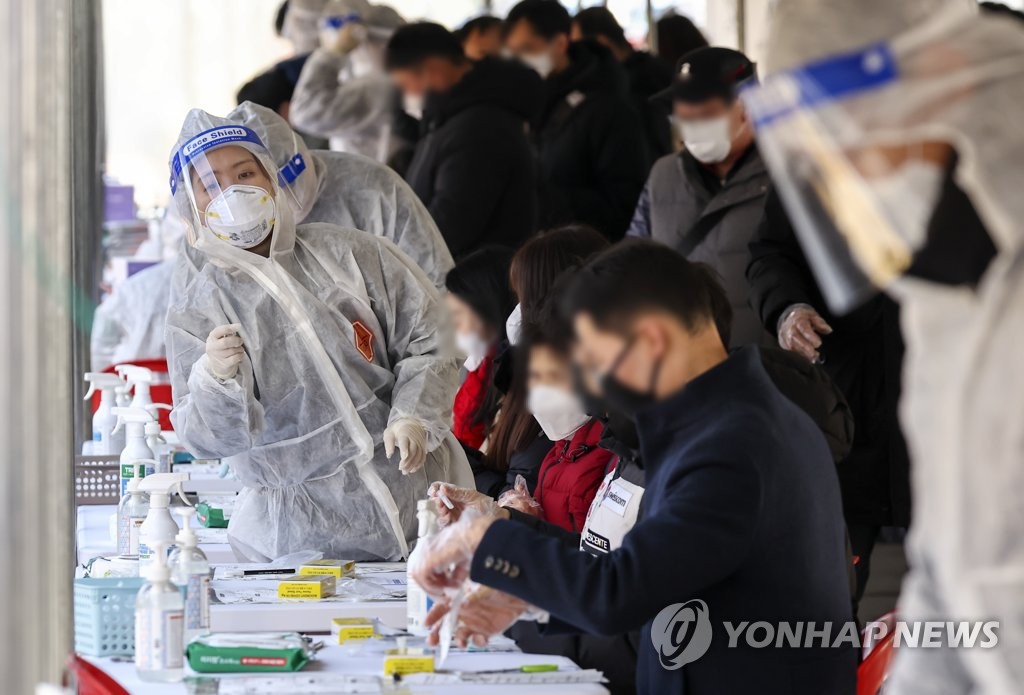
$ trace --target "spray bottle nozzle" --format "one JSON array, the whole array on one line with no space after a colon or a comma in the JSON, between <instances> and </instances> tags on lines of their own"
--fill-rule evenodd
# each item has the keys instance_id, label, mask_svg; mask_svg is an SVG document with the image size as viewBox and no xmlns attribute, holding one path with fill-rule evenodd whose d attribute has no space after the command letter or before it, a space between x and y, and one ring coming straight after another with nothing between
<instances>
[{"instance_id":1,"label":"spray bottle nozzle","mask_svg":"<svg viewBox=\"0 0 1024 695\"><path fill-rule=\"evenodd\" d=\"M114 407L110 409L113 414L118 416L118 421L116 426L112 433L117 433L125 423L139 423L143 424L154 421L155 417L148 412L148 410L142 408L122 407Z\"/></svg>"},{"instance_id":2,"label":"spray bottle nozzle","mask_svg":"<svg viewBox=\"0 0 1024 695\"><path fill-rule=\"evenodd\" d=\"M84 374L84 379L90 383L89 389L84 397L84 401L90 399L97 390L105 391L114 390L121 386L126 386L125 382L115 374L100 372L90 372Z\"/></svg>"}]
</instances>

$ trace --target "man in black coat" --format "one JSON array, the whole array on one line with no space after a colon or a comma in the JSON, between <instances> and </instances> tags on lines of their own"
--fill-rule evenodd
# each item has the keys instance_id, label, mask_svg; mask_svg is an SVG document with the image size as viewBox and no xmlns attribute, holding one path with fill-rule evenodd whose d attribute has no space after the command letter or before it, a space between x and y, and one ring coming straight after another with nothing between
<instances>
[{"instance_id":1,"label":"man in black coat","mask_svg":"<svg viewBox=\"0 0 1024 695\"><path fill-rule=\"evenodd\" d=\"M768 330L776 334L782 347L821 363L848 400L854 419L854 439L851 454L838 465L845 514L854 555L859 558L856 568L858 582L857 597L861 597L869 575L871 553L881 526L908 526L910 517L909 462L897 415L903 346L898 319L898 305L881 293L844 317L830 314L777 193L773 190L767 198L764 217L750 246L752 260L747 271L752 304Z\"/></svg>"},{"instance_id":2,"label":"man in black coat","mask_svg":"<svg viewBox=\"0 0 1024 695\"><path fill-rule=\"evenodd\" d=\"M571 38L575 41L592 40L607 48L626 71L630 94L634 107L642 118L648 154L652 161L673 151L673 142L668 108L661 102L650 99L668 87L672 79L672 67L648 52L634 49L626 38L624 30L607 7L596 6L581 10L573 17Z\"/></svg>"},{"instance_id":3,"label":"man in black coat","mask_svg":"<svg viewBox=\"0 0 1024 695\"><path fill-rule=\"evenodd\" d=\"M537 209L535 165L526 127L540 109L543 85L537 74L515 62L492 58L473 63L465 57L459 40L444 27L430 23L417 23L398 28L387 47L386 66L408 102L423 100L422 134L405 177L428 208L456 260L484 245L501 245L514 250L536 230Z\"/></svg>"},{"instance_id":4,"label":"man in black coat","mask_svg":"<svg viewBox=\"0 0 1024 695\"><path fill-rule=\"evenodd\" d=\"M845 560L845 535L838 484L829 449L814 422L777 389L766 374L756 345L727 354L715 324L710 274L657 243L637 241L606 250L577 273L566 293L574 319L581 368L600 376L604 400L636 421L647 480L639 519L616 550L597 556L581 553L522 524L490 516L466 516L425 543L412 570L418 583L435 596L469 578L548 612L547 629L617 635L641 627L637 688L644 695L750 693L765 695L849 695L854 692L856 663ZM802 639L800 648L775 639L781 626L810 622L832 632L829 638ZM765 627L754 640L737 626L764 622L774 637L765 644ZM630 500L612 500L621 509ZM841 628L850 637L839 641Z\"/></svg>"},{"instance_id":5,"label":"man in black coat","mask_svg":"<svg viewBox=\"0 0 1024 695\"><path fill-rule=\"evenodd\" d=\"M524 0L511 9L505 23L505 47L545 78L545 101L533 134L538 152L542 179L540 227L547 228L570 222L589 223L613 241L623 238L646 177L649 164L641 119L630 101L627 76L610 51L593 41L570 42L571 19L566 9L556 0Z\"/></svg>"}]
</instances>

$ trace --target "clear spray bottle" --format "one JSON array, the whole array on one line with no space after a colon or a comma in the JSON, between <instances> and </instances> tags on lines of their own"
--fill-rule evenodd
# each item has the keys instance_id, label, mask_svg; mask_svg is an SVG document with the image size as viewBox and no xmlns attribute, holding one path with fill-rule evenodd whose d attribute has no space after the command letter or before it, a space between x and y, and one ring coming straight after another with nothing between
<instances>
[{"instance_id":1,"label":"clear spray bottle","mask_svg":"<svg viewBox=\"0 0 1024 695\"><path fill-rule=\"evenodd\" d=\"M192 527L192 520L196 510L192 507L178 507L173 510L180 518L181 529L175 538L177 546L171 553L169 560L172 582L185 589L185 618L183 646L187 646L192 639L208 632L210 627L210 566L207 557L198 546L198 539Z\"/></svg>"},{"instance_id":2,"label":"clear spray bottle","mask_svg":"<svg viewBox=\"0 0 1024 695\"><path fill-rule=\"evenodd\" d=\"M183 677L184 654L183 647L184 606L181 591L170 582L170 569L166 562L166 545L160 544L155 549L154 561L148 567L144 575L147 581L139 591L136 599L135 620L135 661L137 673L141 680L149 682L180 682Z\"/></svg>"}]
</instances>

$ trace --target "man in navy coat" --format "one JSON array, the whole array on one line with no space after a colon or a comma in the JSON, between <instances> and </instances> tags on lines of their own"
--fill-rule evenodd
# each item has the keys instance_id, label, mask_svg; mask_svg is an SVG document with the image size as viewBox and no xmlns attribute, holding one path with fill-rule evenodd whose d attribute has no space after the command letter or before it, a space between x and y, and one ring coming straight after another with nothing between
<instances>
[{"instance_id":1,"label":"man in navy coat","mask_svg":"<svg viewBox=\"0 0 1024 695\"><path fill-rule=\"evenodd\" d=\"M508 604L527 603L548 613L546 631L575 631L611 635L642 628L637 678L638 692L653 695L853 695L856 664L841 503L836 473L823 435L810 418L779 392L763 370L757 346L727 354L712 317L722 290L708 270L652 242L630 242L604 252L575 275L565 297L578 341L580 366L598 380L609 406L635 417L648 479L640 518L618 549L600 557L579 552L526 526L499 518L504 515L466 516L428 542L414 569L417 580L432 594L459 584L466 577L510 595ZM624 502L614 495L599 502L613 506Z\"/></svg>"}]
</instances>

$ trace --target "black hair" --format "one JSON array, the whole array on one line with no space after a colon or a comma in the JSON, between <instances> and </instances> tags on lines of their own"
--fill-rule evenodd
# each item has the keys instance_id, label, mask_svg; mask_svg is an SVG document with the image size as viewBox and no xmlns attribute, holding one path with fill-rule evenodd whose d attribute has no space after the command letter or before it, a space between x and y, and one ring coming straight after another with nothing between
<instances>
[{"instance_id":1,"label":"black hair","mask_svg":"<svg viewBox=\"0 0 1024 695\"><path fill-rule=\"evenodd\" d=\"M289 4L288 0L284 0L278 9L275 16L275 31L278 36L282 36L285 19L288 11Z\"/></svg>"},{"instance_id":2,"label":"black hair","mask_svg":"<svg viewBox=\"0 0 1024 695\"><path fill-rule=\"evenodd\" d=\"M517 23L522 20L527 21L534 31L544 38L550 40L561 34L569 35L571 28L571 18L568 11L556 0L520 0L509 12L505 20L505 31L507 32Z\"/></svg>"},{"instance_id":3,"label":"black hair","mask_svg":"<svg viewBox=\"0 0 1024 695\"><path fill-rule=\"evenodd\" d=\"M695 49L710 45L702 33L688 17L672 13L664 16L656 22L658 56L674 70L683 55Z\"/></svg>"},{"instance_id":4,"label":"black hair","mask_svg":"<svg viewBox=\"0 0 1024 695\"><path fill-rule=\"evenodd\" d=\"M983 13L1014 19L1018 21L1024 21L1024 13L1018 10L1012 8L1002 3L994 2L982 2L978 5Z\"/></svg>"},{"instance_id":5,"label":"black hair","mask_svg":"<svg viewBox=\"0 0 1024 695\"><path fill-rule=\"evenodd\" d=\"M617 46L624 47L630 46L623 29L609 9L603 6L596 6L584 9L578 12L573 19L585 39L592 39L600 36L607 39Z\"/></svg>"},{"instance_id":6,"label":"black hair","mask_svg":"<svg viewBox=\"0 0 1024 695\"><path fill-rule=\"evenodd\" d=\"M705 266L688 261L685 257L661 244L647 240L629 240L601 253L573 275L563 299L563 316L586 314L602 329L624 333L638 314L647 311L664 311L676 318L691 332L696 332L710 321L720 328L720 322L731 315L726 294L713 272Z\"/></svg>"},{"instance_id":7,"label":"black hair","mask_svg":"<svg viewBox=\"0 0 1024 695\"><path fill-rule=\"evenodd\" d=\"M240 88L237 94L237 100L238 104L249 101L279 113L281 105L291 100L294 92L294 86L281 69L275 67L255 77Z\"/></svg>"},{"instance_id":8,"label":"black hair","mask_svg":"<svg viewBox=\"0 0 1024 695\"><path fill-rule=\"evenodd\" d=\"M417 67L425 60L431 57L441 57L459 63L466 59L461 42L452 32L439 24L427 22L419 22L405 25L397 29L388 42L385 53L385 68L389 71L399 69L405 69Z\"/></svg>"},{"instance_id":9,"label":"black hair","mask_svg":"<svg viewBox=\"0 0 1024 695\"><path fill-rule=\"evenodd\" d=\"M445 281L446 289L462 301L469 305L484 323L504 338L505 320L516 304L507 280L513 252L502 247L491 246L482 248L464 257L456 265L447 275Z\"/></svg>"},{"instance_id":10,"label":"black hair","mask_svg":"<svg viewBox=\"0 0 1024 695\"><path fill-rule=\"evenodd\" d=\"M501 30L503 23L500 18L490 15L483 15L471 19L467 21L458 29L454 33L460 42L464 42L475 32L485 33L495 29Z\"/></svg>"}]
</instances>

